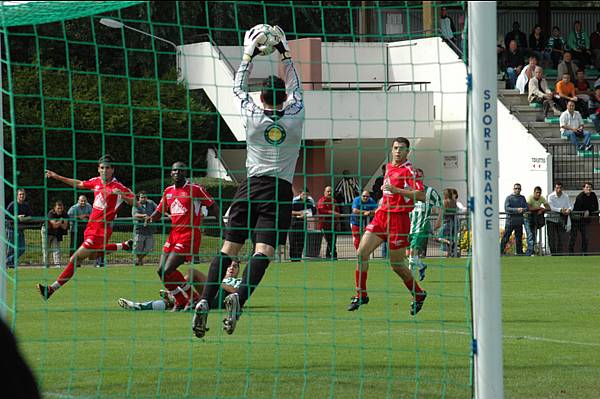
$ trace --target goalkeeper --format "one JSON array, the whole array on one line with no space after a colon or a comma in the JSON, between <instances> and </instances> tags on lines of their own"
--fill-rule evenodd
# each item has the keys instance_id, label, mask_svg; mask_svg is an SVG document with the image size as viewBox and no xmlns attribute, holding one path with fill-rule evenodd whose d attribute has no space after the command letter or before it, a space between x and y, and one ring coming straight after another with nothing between
<instances>
[{"instance_id":1,"label":"goalkeeper","mask_svg":"<svg viewBox=\"0 0 600 399\"><path fill-rule=\"evenodd\" d=\"M246 133L247 156L246 165L248 176L239 187L231 205L224 243L219 254L212 260L208 272L208 278L194 316L192 328L197 338L202 338L207 330L207 321L210 304L220 286L220 280L251 234L255 236L255 250L244 271L241 284L235 293L228 295L225 300L227 312L223 322L223 328L229 334L233 333L245 302L262 279L278 244L286 243L286 232L290 226L292 214L292 182L301 144L304 119L304 107L300 79L290 56L290 50L283 31L278 27L258 25L245 33L243 58L235 77L233 91ZM264 81L260 96L262 107L255 104L248 91L248 81L252 68L252 58L261 53L259 46L267 37L276 35L280 42L273 47L280 52L285 71L285 82L276 76L271 76Z\"/></svg>"},{"instance_id":2,"label":"goalkeeper","mask_svg":"<svg viewBox=\"0 0 600 399\"><path fill-rule=\"evenodd\" d=\"M410 214L411 223L409 237L409 267L414 272L415 268L418 268L419 278L420 281L424 280L427 265L423 263L421 256L425 256L427 247L428 237L431 230L430 216L433 210L438 216L434 226L436 231L441 225L441 210L443 207L443 202L438 192L432 187L424 186L425 197L425 201L416 201L414 208ZM424 180L424 174L422 169L415 169L416 179L420 181Z\"/></svg>"}]
</instances>

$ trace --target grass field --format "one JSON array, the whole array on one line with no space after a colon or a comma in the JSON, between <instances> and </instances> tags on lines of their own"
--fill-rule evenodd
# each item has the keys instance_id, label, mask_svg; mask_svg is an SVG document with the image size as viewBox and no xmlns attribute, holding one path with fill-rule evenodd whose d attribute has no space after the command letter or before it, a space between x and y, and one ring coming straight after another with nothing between
<instances>
[{"instance_id":1,"label":"grass field","mask_svg":"<svg viewBox=\"0 0 600 399\"><path fill-rule=\"evenodd\" d=\"M372 302L353 314L344 310L353 292L353 263L347 261L273 264L246 310L234 335L228 336L221 329L221 313L215 310L209 317L210 330L204 340L197 340L190 330L190 313L133 312L120 309L115 301L121 296L142 300L155 298L160 284L153 267L110 267L103 269L84 267L78 270L75 279L45 304L33 288L37 281L52 281L59 269L23 268L18 273L16 333L47 398L129 397L310 398L334 397L339 398L467 398L471 396L470 307L465 259L433 260L423 287L430 293L425 306L416 319L408 315L410 296L400 282L381 261L372 263L368 282ZM594 398L600 396L600 322L598 277L599 265L597 257L561 257L515 258L503 258L503 319L506 398Z\"/></svg>"}]
</instances>

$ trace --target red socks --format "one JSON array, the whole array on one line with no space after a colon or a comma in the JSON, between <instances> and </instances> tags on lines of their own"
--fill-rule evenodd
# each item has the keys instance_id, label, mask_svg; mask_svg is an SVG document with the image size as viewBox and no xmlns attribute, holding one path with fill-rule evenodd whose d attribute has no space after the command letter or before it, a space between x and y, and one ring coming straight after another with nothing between
<instances>
[{"instance_id":1,"label":"red socks","mask_svg":"<svg viewBox=\"0 0 600 399\"><path fill-rule=\"evenodd\" d=\"M362 272L358 270L355 270L355 277L356 285L357 297L363 298L367 296L367 290L366 286L367 276L367 271Z\"/></svg>"},{"instance_id":2,"label":"red socks","mask_svg":"<svg viewBox=\"0 0 600 399\"><path fill-rule=\"evenodd\" d=\"M69 261L66 267L62 272L57 279L57 283L61 286L65 284L71 279L74 274L75 268L73 262Z\"/></svg>"},{"instance_id":3,"label":"red socks","mask_svg":"<svg viewBox=\"0 0 600 399\"><path fill-rule=\"evenodd\" d=\"M423 292L422 288L419 285L414 279L415 278L411 277L409 279L403 280L405 285L409 291L413 294L414 297L420 296Z\"/></svg>"},{"instance_id":4,"label":"red socks","mask_svg":"<svg viewBox=\"0 0 600 399\"><path fill-rule=\"evenodd\" d=\"M195 291L191 285L187 283L183 275L180 271L176 270L167 275L163 275L163 279L164 285L172 294L176 302L176 306L183 306L187 304L190 299L195 303L197 303L199 299L199 295Z\"/></svg>"}]
</instances>

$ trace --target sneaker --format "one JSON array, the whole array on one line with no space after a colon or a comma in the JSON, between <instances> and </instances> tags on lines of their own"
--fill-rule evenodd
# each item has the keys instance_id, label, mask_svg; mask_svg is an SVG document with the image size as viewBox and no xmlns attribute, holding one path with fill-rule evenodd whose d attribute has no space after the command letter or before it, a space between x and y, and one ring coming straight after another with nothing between
<instances>
[{"instance_id":1,"label":"sneaker","mask_svg":"<svg viewBox=\"0 0 600 399\"><path fill-rule=\"evenodd\" d=\"M49 286L44 285L40 284L38 284L36 285L37 289L44 300L48 300L50 297L54 292L54 290Z\"/></svg>"},{"instance_id":2,"label":"sneaker","mask_svg":"<svg viewBox=\"0 0 600 399\"><path fill-rule=\"evenodd\" d=\"M347 310L350 311L354 311L358 309L361 305L370 303L369 302L369 298L368 296L362 297L363 298L356 296L352 297L351 302L348 306Z\"/></svg>"},{"instance_id":3,"label":"sneaker","mask_svg":"<svg viewBox=\"0 0 600 399\"><path fill-rule=\"evenodd\" d=\"M122 245L122 249L125 251L131 251L133 248L133 240L130 239L130 240L125 241L121 243Z\"/></svg>"},{"instance_id":4,"label":"sneaker","mask_svg":"<svg viewBox=\"0 0 600 399\"><path fill-rule=\"evenodd\" d=\"M227 296L224 301L227 315L223 320L223 329L229 334L233 333L240 315L240 311L239 296L236 292Z\"/></svg>"},{"instance_id":5,"label":"sneaker","mask_svg":"<svg viewBox=\"0 0 600 399\"><path fill-rule=\"evenodd\" d=\"M165 301L167 308L167 309L171 309L174 307L175 303L175 299L168 290L160 289L159 292L159 296Z\"/></svg>"},{"instance_id":6,"label":"sneaker","mask_svg":"<svg viewBox=\"0 0 600 399\"><path fill-rule=\"evenodd\" d=\"M592 151L593 147L593 145L589 144L591 145L587 145L585 148L585 151Z\"/></svg>"},{"instance_id":7,"label":"sneaker","mask_svg":"<svg viewBox=\"0 0 600 399\"><path fill-rule=\"evenodd\" d=\"M423 281L425 278L425 272L427 268L427 265L422 263L419 268L418 270L419 276L419 281Z\"/></svg>"},{"instance_id":8,"label":"sneaker","mask_svg":"<svg viewBox=\"0 0 600 399\"><path fill-rule=\"evenodd\" d=\"M119 298L118 301L119 306L127 310L140 310L139 304L137 307L135 303L129 300L123 298Z\"/></svg>"},{"instance_id":9,"label":"sneaker","mask_svg":"<svg viewBox=\"0 0 600 399\"><path fill-rule=\"evenodd\" d=\"M579 151L583 151L585 150L585 146L583 145L577 145L576 150Z\"/></svg>"},{"instance_id":10,"label":"sneaker","mask_svg":"<svg viewBox=\"0 0 600 399\"><path fill-rule=\"evenodd\" d=\"M196 306L195 311L192 322L192 329L194 333L197 338L203 338L205 334L208 330L207 325L207 320L209 309L208 301L204 299L201 299Z\"/></svg>"},{"instance_id":11,"label":"sneaker","mask_svg":"<svg viewBox=\"0 0 600 399\"><path fill-rule=\"evenodd\" d=\"M424 303L427 296L427 295L426 291L422 291L422 293L420 294L416 294L418 295L423 299L419 300L416 300L416 296L415 294L415 299L411 302L410 311L410 315L415 316L421 309Z\"/></svg>"}]
</instances>

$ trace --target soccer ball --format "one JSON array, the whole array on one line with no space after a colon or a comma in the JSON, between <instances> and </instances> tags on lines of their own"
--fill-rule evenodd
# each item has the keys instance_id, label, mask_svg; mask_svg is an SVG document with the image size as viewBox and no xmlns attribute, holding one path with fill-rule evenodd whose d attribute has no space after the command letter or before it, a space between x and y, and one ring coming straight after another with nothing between
<instances>
[{"instance_id":1,"label":"soccer ball","mask_svg":"<svg viewBox=\"0 0 600 399\"><path fill-rule=\"evenodd\" d=\"M260 34L257 40L257 48L260 52L259 55L266 56L272 54L275 50L275 46L280 43L280 37L273 27L267 24L259 24L254 27L253 30L258 30Z\"/></svg>"}]
</instances>

